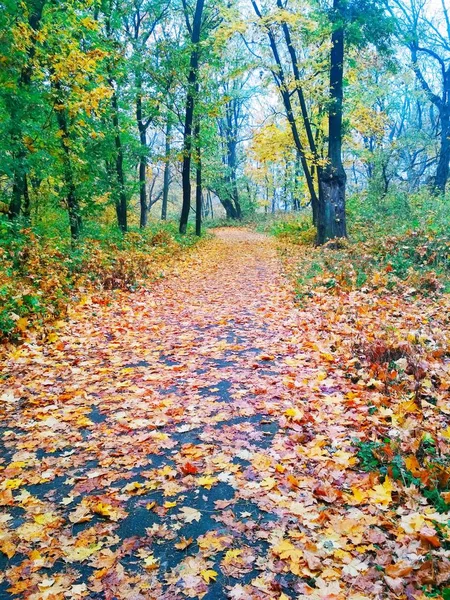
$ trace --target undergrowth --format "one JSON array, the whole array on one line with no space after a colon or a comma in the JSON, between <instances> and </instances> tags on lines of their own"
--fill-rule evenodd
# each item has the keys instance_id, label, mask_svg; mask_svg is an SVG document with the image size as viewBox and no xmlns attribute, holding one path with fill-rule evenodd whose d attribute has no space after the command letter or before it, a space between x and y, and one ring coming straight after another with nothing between
<instances>
[{"instance_id":1,"label":"undergrowth","mask_svg":"<svg viewBox=\"0 0 450 600\"><path fill-rule=\"evenodd\" d=\"M450 234L447 227L450 217L450 205L447 198L438 198L422 193L413 196L395 195L377 203L355 196L349 199L348 208L349 239L342 241L337 249L326 245L319 248L314 247L315 233L309 214L279 219L270 225L269 231L287 244L281 252L288 253L290 243L309 248L299 259L297 267L297 290L300 298L320 288L332 291L363 289L384 289L393 290L397 287L409 287L410 293L432 294L450 291Z\"/></svg>"},{"instance_id":2,"label":"undergrowth","mask_svg":"<svg viewBox=\"0 0 450 600\"><path fill-rule=\"evenodd\" d=\"M31 328L39 328L51 321L65 316L70 302L77 297L91 290L112 289L133 290L146 280L159 277L163 261L195 243L194 235L179 236L175 223L151 223L146 230L132 230L124 235L113 226L97 224L87 224L82 237L76 244L72 244L69 238L57 229L29 228L12 223L6 218L1 218L0 224L0 340L18 340Z\"/></svg>"},{"instance_id":3,"label":"undergrowth","mask_svg":"<svg viewBox=\"0 0 450 600\"><path fill-rule=\"evenodd\" d=\"M437 198L423 192L412 196L397 194L377 200L358 197L350 198L348 204L349 239L320 247L315 247L314 230L309 214L281 218L271 224L269 231L279 239L279 250L285 267L295 284L299 306L312 313L316 304L327 307L327 314L346 321L346 342L350 360L341 362L346 377L362 397L367 399L367 431L365 436L355 439L357 470L373 474L380 482L395 480L395 499L399 507L407 503L430 506L438 513L450 512L450 457L442 448L450 433L448 426L448 359L450 352L448 341L448 293L450 289L450 204L448 198ZM438 537L422 538L430 546L450 550L450 542L436 523ZM430 596L450 598L450 588L435 584ZM334 339L331 325L329 339Z\"/></svg>"}]
</instances>

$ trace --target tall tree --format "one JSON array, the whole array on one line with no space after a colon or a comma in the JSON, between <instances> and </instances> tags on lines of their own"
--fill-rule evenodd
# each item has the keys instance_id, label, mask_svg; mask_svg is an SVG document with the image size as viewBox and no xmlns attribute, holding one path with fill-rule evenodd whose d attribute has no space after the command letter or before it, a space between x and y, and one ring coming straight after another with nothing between
<instances>
[{"instance_id":1,"label":"tall tree","mask_svg":"<svg viewBox=\"0 0 450 600\"><path fill-rule=\"evenodd\" d=\"M330 96L328 112L328 161L325 168L320 171L319 183L321 190L317 223L318 231L318 242L323 243L330 239L346 237L347 233L346 225L345 200L346 175L342 161L342 133L343 111L343 84L344 62L344 0L333 0L331 45L330 56L330 75L329 84Z\"/></svg>"},{"instance_id":2,"label":"tall tree","mask_svg":"<svg viewBox=\"0 0 450 600\"><path fill-rule=\"evenodd\" d=\"M179 229L182 234L186 234L191 202L191 167L193 143L193 125L195 101L198 94L199 63L200 49L199 45L201 32L203 9L204 11L205 0L196 0L194 15L192 25L190 22L186 1L187 0L183 0L183 3L187 27L190 34L191 44L191 49L188 80L184 128L182 183L183 198Z\"/></svg>"}]
</instances>

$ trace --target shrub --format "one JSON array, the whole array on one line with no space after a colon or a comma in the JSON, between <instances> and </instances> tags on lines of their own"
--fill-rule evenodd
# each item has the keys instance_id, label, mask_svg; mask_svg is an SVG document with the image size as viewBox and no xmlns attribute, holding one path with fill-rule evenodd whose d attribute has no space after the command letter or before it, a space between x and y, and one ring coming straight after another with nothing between
<instances>
[{"instance_id":1,"label":"shrub","mask_svg":"<svg viewBox=\"0 0 450 600\"><path fill-rule=\"evenodd\" d=\"M135 230L123 235L114 227L107 227L100 224L88 224L81 240L73 248L69 239L58 236L42 235L42 229L21 228L2 217L0 221L0 339L19 339L30 327L40 327L53 320L64 317L67 313L67 308L72 298L86 289L134 289L148 280L159 276L161 261L179 252L183 247L195 243L195 236L186 236L182 239L178 236L175 223L153 224L146 230Z\"/></svg>"}]
</instances>

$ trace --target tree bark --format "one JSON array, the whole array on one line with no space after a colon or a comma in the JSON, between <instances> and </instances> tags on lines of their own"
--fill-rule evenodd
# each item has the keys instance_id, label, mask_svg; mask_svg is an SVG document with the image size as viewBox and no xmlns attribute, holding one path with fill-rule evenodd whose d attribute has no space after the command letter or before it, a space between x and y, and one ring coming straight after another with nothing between
<instances>
[{"instance_id":1,"label":"tree bark","mask_svg":"<svg viewBox=\"0 0 450 600\"><path fill-rule=\"evenodd\" d=\"M227 164L229 172L229 181L231 192L232 200L235 206L237 219L241 219L242 215L237 182L237 145L238 125L234 116L234 108L233 104L234 100L229 101L225 106L226 122L225 133L226 137L227 159Z\"/></svg>"},{"instance_id":2,"label":"tree bark","mask_svg":"<svg viewBox=\"0 0 450 600\"><path fill-rule=\"evenodd\" d=\"M27 178L27 169L26 162L27 152L22 139L23 134L20 113L16 105L17 99L14 97L11 112L11 120L14 124L14 128L13 137L16 141L19 149L15 158L15 162L13 178L13 192L9 208L9 217L14 220L20 215L22 208L22 197L25 201L24 208L26 212L25 216L28 220L30 216L30 201ZM27 50L27 59L21 70L18 84L19 90L23 90L29 87L31 80L33 70L32 63L36 51L35 38L31 37L31 43ZM42 15L46 0L39 0L30 7L31 8L28 19L28 24L35 35L38 32L41 24Z\"/></svg>"},{"instance_id":3,"label":"tree bark","mask_svg":"<svg viewBox=\"0 0 450 600\"><path fill-rule=\"evenodd\" d=\"M82 220L79 202L77 197L70 146L71 145L68 116L66 105L66 101L61 83L58 79L53 85L55 98L55 102L58 106L55 110L58 125L60 133L60 140L62 152L66 200L69 218L69 223L72 240L76 240L79 236L82 228Z\"/></svg>"},{"instance_id":4,"label":"tree bark","mask_svg":"<svg viewBox=\"0 0 450 600\"><path fill-rule=\"evenodd\" d=\"M193 147L192 132L195 102L198 89L199 44L201 29L201 21L205 0L197 0L192 27L191 40L193 48L191 52L186 106L184 133L182 179L182 189L183 197L179 228L180 234L185 234L187 230L187 225L190 211L191 195L191 175L192 145Z\"/></svg>"},{"instance_id":5,"label":"tree bark","mask_svg":"<svg viewBox=\"0 0 450 600\"><path fill-rule=\"evenodd\" d=\"M167 214L168 198L170 183L170 164L171 142L171 122L169 117L166 125L165 142L165 162L163 180L163 192L161 214L161 220L167 220Z\"/></svg>"},{"instance_id":6,"label":"tree bark","mask_svg":"<svg viewBox=\"0 0 450 600\"><path fill-rule=\"evenodd\" d=\"M266 31L268 36L269 42L277 67L277 71L273 73L276 84L281 96L296 148L300 157L301 162L312 204L313 207L319 203L321 190L319 182L319 196L317 195L311 171L307 161L305 150L302 143L295 118L288 84L284 72L275 37L269 25L266 25ZM257 16L262 20L262 15L256 3L256 0L251 0L252 5ZM291 61L293 59L291 53ZM289 47L292 48L292 43Z\"/></svg>"},{"instance_id":7,"label":"tree bark","mask_svg":"<svg viewBox=\"0 0 450 600\"><path fill-rule=\"evenodd\" d=\"M70 142L69 129L67 119L66 109L56 110L58 124L61 134L60 138L63 152L64 175L66 191L66 198L69 217L69 221L71 236L74 240L78 239L82 226L82 220L80 212L80 208L76 192L71 156L70 155ZM60 90L60 85L58 82L55 86L58 91Z\"/></svg>"},{"instance_id":8,"label":"tree bark","mask_svg":"<svg viewBox=\"0 0 450 600\"><path fill-rule=\"evenodd\" d=\"M322 200L319 204L317 243L322 244L332 239L346 237L345 193L346 189L346 176L342 161L342 128L343 94L344 44L344 29L341 22L333 31L331 40L332 44L330 58L330 97L329 118L328 161L327 167L321 171L320 184L322 188ZM334 0L333 8L338 19L341 15L341 0Z\"/></svg>"},{"instance_id":9,"label":"tree bark","mask_svg":"<svg viewBox=\"0 0 450 600\"><path fill-rule=\"evenodd\" d=\"M113 92L111 97L112 115L112 120L114 131L114 142L116 150L116 155L115 164L117 181L116 202L116 210L118 225L122 232L127 232L127 202L125 184L125 177L123 164L124 162L124 157L120 134L117 94L112 79L109 82Z\"/></svg>"},{"instance_id":10,"label":"tree bark","mask_svg":"<svg viewBox=\"0 0 450 600\"><path fill-rule=\"evenodd\" d=\"M141 73L136 73L136 85L137 89L136 100L136 116L138 128L140 143L139 168L139 185L140 207L140 227L145 228L147 224L148 212L146 181L147 155L147 129L143 121L142 106L142 82Z\"/></svg>"},{"instance_id":11,"label":"tree bark","mask_svg":"<svg viewBox=\"0 0 450 600\"><path fill-rule=\"evenodd\" d=\"M202 218L202 165L201 158L200 135L200 124L198 120L195 127L196 149L196 236L201 236Z\"/></svg>"}]
</instances>

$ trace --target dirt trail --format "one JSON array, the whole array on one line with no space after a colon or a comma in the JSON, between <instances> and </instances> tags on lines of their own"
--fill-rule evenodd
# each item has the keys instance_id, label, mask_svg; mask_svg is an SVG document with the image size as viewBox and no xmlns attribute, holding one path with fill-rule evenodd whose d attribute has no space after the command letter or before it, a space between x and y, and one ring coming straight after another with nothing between
<instances>
[{"instance_id":1,"label":"dirt trail","mask_svg":"<svg viewBox=\"0 0 450 600\"><path fill-rule=\"evenodd\" d=\"M231 228L221 230L151 289L119 295L108 304L92 301L76 308L54 343L44 348L33 344L16 351L5 367L8 377L3 386L0 408L2 438L0 498L4 516L0 516L0 598L180 599L185 598L223 599L350 598L397 598L376 565L399 547L407 554L411 549L391 539L386 515L388 491L353 469L356 461L352 444L362 422L368 418L366 403L360 402L329 348L333 323L341 318L338 314L308 315L294 307L293 291L284 276L273 242L262 235ZM373 496L370 504L350 491L362 481Z\"/></svg>"}]
</instances>

